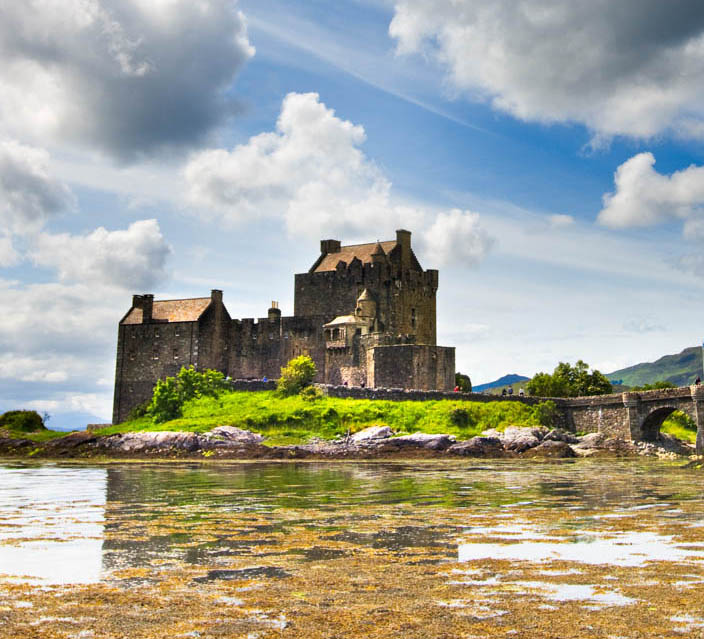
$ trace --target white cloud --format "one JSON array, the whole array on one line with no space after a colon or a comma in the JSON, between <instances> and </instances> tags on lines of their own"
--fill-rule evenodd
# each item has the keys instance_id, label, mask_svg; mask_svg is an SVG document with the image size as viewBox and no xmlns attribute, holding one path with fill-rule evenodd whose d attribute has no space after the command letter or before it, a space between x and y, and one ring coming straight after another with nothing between
<instances>
[{"instance_id":1,"label":"white cloud","mask_svg":"<svg viewBox=\"0 0 704 639\"><path fill-rule=\"evenodd\" d=\"M29 2L4 2L0 9L0 121L6 129L42 140L50 139L90 144L125 160L172 145L183 146L194 145L238 108L226 94L239 70L255 52L248 42L244 18L229 0L44 0Z\"/></svg>"},{"instance_id":2,"label":"white cloud","mask_svg":"<svg viewBox=\"0 0 704 639\"><path fill-rule=\"evenodd\" d=\"M573 226L575 224L575 220L572 216L564 214L553 214L548 217L549 225L555 228L565 228Z\"/></svg>"},{"instance_id":3,"label":"white cloud","mask_svg":"<svg viewBox=\"0 0 704 639\"><path fill-rule=\"evenodd\" d=\"M44 150L20 144L15 141L0 141L0 222L4 230L16 234L23 234L37 232L49 218L63 211L72 209L75 205L75 200L69 188L54 177L49 170L49 154Z\"/></svg>"},{"instance_id":4,"label":"white cloud","mask_svg":"<svg viewBox=\"0 0 704 639\"><path fill-rule=\"evenodd\" d=\"M389 29L400 53L420 52L446 68L451 86L475 100L488 101L496 108L523 120L542 122L581 122L593 131L595 145L616 134L645 139L669 130L683 136L701 138L704 134L704 7L698 0L685 0L674 7L659 0L594 0L582 3L557 0L492 0L398 0Z\"/></svg>"},{"instance_id":5,"label":"white cloud","mask_svg":"<svg viewBox=\"0 0 704 639\"><path fill-rule=\"evenodd\" d=\"M481 231L478 215L458 212L442 213L436 219L431 212L399 202L393 195L391 181L359 148L366 139L363 127L341 119L313 93L301 94L291 93L284 100L275 131L258 135L229 151L218 149L200 152L192 156L185 170L191 205L212 211L227 223L241 223L260 218L283 218L290 235L317 238L334 234L350 240L368 239L371 228L381 237L403 226L420 232L422 245L425 229L430 226L427 246L436 247L449 240L444 229L448 224L464 241L453 244L453 256L461 256L466 263L474 264L482 259L489 245L486 235ZM446 260L446 256L435 250L431 257Z\"/></svg>"},{"instance_id":6,"label":"white cloud","mask_svg":"<svg viewBox=\"0 0 704 639\"><path fill-rule=\"evenodd\" d=\"M443 213L439 213L436 217L434 222L426 232L424 238L423 252L434 265L443 265L454 262L472 266L482 261L493 243L492 239L480 225L478 213L456 209Z\"/></svg>"},{"instance_id":7,"label":"white cloud","mask_svg":"<svg viewBox=\"0 0 704 639\"><path fill-rule=\"evenodd\" d=\"M11 236L3 233L0 237L0 267L8 267L16 265L21 260L13 245Z\"/></svg>"},{"instance_id":8,"label":"white cloud","mask_svg":"<svg viewBox=\"0 0 704 639\"><path fill-rule=\"evenodd\" d=\"M258 135L229 151L218 149L199 152L192 157L185 170L191 204L218 211L227 222L241 222L260 217L276 217L283 215L290 234L318 236L322 233L356 233L368 228L370 223L382 228L394 228L406 217L417 218L419 213L409 208L394 207L390 201L390 182L359 148L366 138L363 127L336 117L334 110L326 107L315 93L301 94L291 93L284 99L275 131Z\"/></svg>"},{"instance_id":9,"label":"white cloud","mask_svg":"<svg viewBox=\"0 0 704 639\"><path fill-rule=\"evenodd\" d=\"M56 268L61 280L109 285L131 290L149 290L166 277L165 264L171 250L161 232L157 220L151 219L134 222L125 230L109 231L101 227L86 235L54 234L43 233L38 236L30 254L36 264Z\"/></svg>"},{"instance_id":10,"label":"white cloud","mask_svg":"<svg viewBox=\"0 0 704 639\"><path fill-rule=\"evenodd\" d=\"M701 214L701 208L704 203L704 167L693 165L683 170L675 172L669 176L658 173L654 168L655 159L652 153L645 152L635 155L618 167L614 178L615 192L606 194L603 199L604 206L598 216L598 222L606 226L617 228L654 225L670 219L688 219L687 233L694 237L701 229L701 220L693 217Z\"/></svg>"}]
</instances>

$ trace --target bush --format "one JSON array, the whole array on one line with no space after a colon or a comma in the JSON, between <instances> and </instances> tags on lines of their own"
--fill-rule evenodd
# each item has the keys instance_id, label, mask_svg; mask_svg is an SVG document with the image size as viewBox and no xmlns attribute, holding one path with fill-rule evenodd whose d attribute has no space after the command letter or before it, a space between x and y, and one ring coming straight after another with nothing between
<instances>
[{"instance_id":1,"label":"bush","mask_svg":"<svg viewBox=\"0 0 704 639\"><path fill-rule=\"evenodd\" d=\"M455 375L455 384L459 389L460 392L472 392L472 386L470 378L468 375L457 372Z\"/></svg>"},{"instance_id":2,"label":"bush","mask_svg":"<svg viewBox=\"0 0 704 639\"><path fill-rule=\"evenodd\" d=\"M453 425L460 427L466 427L469 423L469 415L467 410L461 408L457 408L452 410L450 414L450 419Z\"/></svg>"},{"instance_id":3,"label":"bush","mask_svg":"<svg viewBox=\"0 0 704 639\"><path fill-rule=\"evenodd\" d=\"M548 401L541 402L534 407L534 414L539 424L550 428L554 427L556 423L558 415L558 410L555 402L551 400L546 400Z\"/></svg>"},{"instance_id":4,"label":"bush","mask_svg":"<svg viewBox=\"0 0 704 639\"><path fill-rule=\"evenodd\" d=\"M289 361L288 365L281 368L281 376L277 383L277 391L282 396L289 396L298 394L306 387L312 383L317 373L316 365L309 356L302 355Z\"/></svg>"},{"instance_id":5,"label":"bush","mask_svg":"<svg viewBox=\"0 0 704 639\"><path fill-rule=\"evenodd\" d=\"M150 404L150 400L148 400L139 404L132 408L127 417L127 421L131 421L145 417L148 413L149 408Z\"/></svg>"},{"instance_id":6,"label":"bush","mask_svg":"<svg viewBox=\"0 0 704 639\"><path fill-rule=\"evenodd\" d=\"M181 416L183 404L187 401L203 397L216 397L227 388L227 384L222 373L212 370L207 370L201 373L192 366L182 368L176 377L168 377L157 382L152 399L146 411L152 416L154 423L161 423Z\"/></svg>"},{"instance_id":7,"label":"bush","mask_svg":"<svg viewBox=\"0 0 704 639\"><path fill-rule=\"evenodd\" d=\"M20 432L33 432L47 430L40 415L36 411L24 410L17 410L15 411L8 411L0 416L0 427L13 431Z\"/></svg>"},{"instance_id":8,"label":"bush","mask_svg":"<svg viewBox=\"0 0 704 639\"><path fill-rule=\"evenodd\" d=\"M311 385L306 387L301 390L299 394L302 399L306 401L314 401L322 399L323 393L320 389L315 387Z\"/></svg>"},{"instance_id":9,"label":"bush","mask_svg":"<svg viewBox=\"0 0 704 639\"><path fill-rule=\"evenodd\" d=\"M641 386L635 386L630 389L632 391L644 391L664 389L675 388L677 387L671 382L662 380L651 383L645 384Z\"/></svg>"}]
</instances>

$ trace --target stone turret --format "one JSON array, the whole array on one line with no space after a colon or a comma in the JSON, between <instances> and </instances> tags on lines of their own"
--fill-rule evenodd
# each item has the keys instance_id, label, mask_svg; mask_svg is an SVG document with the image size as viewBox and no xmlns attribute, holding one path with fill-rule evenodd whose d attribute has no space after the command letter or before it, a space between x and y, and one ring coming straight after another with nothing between
<instances>
[{"instance_id":1,"label":"stone turret","mask_svg":"<svg viewBox=\"0 0 704 639\"><path fill-rule=\"evenodd\" d=\"M368 289L365 288L364 290L357 300L355 312L355 315L362 318L374 319L376 316L376 302Z\"/></svg>"}]
</instances>

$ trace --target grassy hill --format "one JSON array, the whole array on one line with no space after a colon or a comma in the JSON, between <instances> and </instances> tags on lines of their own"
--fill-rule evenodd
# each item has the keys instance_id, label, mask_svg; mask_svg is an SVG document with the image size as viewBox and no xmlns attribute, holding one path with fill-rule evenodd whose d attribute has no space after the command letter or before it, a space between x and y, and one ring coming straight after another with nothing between
<instances>
[{"instance_id":1,"label":"grassy hill","mask_svg":"<svg viewBox=\"0 0 704 639\"><path fill-rule=\"evenodd\" d=\"M611 382L621 380L623 385L631 387L659 381L669 381L678 386L682 386L692 384L697 376L702 376L702 348L698 346L685 349L677 355L666 355L653 362L642 363L613 372L606 375Z\"/></svg>"},{"instance_id":2,"label":"grassy hill","mask_svg":"<svg viewBox=\"0 0 704 639\"><path fill-rule=\"evenodd\" d=\"M417 401L396 402L381 400L342 399L325 397L314 401L306 400L298 396L283 398L269 392L230 392L215 398L201 398L184 404L183 417L155 425L148 416L100 430L95 434L106 434L144 430L175 430L205 432L219 425L230 425L258 432L266 437L266 444L275 445L304 443L313 437L331 439L360 430L370 425L387 425L398 433L424 432L453 434L460 439L469 438L488 428L502 429L508 425L539 425L539 409L516 402L472 402L459 400Z\"/></svg>"}]
</instances>

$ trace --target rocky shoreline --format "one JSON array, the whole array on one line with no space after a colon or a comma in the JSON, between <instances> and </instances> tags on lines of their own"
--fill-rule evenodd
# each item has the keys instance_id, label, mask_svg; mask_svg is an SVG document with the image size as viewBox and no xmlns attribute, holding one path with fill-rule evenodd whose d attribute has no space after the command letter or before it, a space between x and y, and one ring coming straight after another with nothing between
<instances>
[{"instance_id":1,"label":"rocky shoreline","mask_svg":"<svg viewBox=\"0 0 704 639\"><path fill-rule=\"evenodd\" d=\"M560 429L509 427L502 432L490 430L468 440L458 441L451 435L418 433L396 437L388 426L373 426L334 441L318 440L302 445L266 446L262 435L224 424L204 433L180 431L147 431L101 436L89 431L77 432L42 443L16 438L0 437L0 456L43 458L175 458L198 459L213 457L227 459L360 459L421 457L525 458L564 459L582 457L623 457L650 456L669 459L693 456L694 447L674 437L662 433L655 442L635 442L607 438L603 433L592 433L579 437Z\"/></svg>"}]
</instances>

